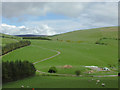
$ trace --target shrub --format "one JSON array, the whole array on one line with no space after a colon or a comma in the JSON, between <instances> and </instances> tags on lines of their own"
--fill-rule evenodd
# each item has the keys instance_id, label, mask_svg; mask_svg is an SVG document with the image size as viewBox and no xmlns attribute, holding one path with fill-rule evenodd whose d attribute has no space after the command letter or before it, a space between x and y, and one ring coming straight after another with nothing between
<instances>
[{"instance_id":1,"label":"shrub","mask_svg":"<svg viewBox=\"0 0 120 90\"><path fill-rule=\"evenodd\" d=\"M100 44L99 41L96 41L95 45L96 44Z\"/></svg>"},{"instance_id":2,"label":"shrub","mask_svg":"<svg viewBox=\"0 0 120 90\"><path fill-rule=\"evenodd\" d=\"M49 71L47 72L52 73L56 73L57 71L56 67L50 67Z\"/></svg>"},{"instance_id":3,"label":"shrub","mask_svg":"<svg viewBox=\"0 0 120 90\"><path fill-rule=\"evenodd\" d=\"M118 73L118 76L120 76L120 73Z\"/></svg>"},{"instance_id":4,"label":"shrub","mask_svg":"<svg viewBox=\"0 0 120 90\"><path fill-rule=\"evenodd\" d=\"M81 43L81 41L76 41L79 43Z\"/></svg>"},{"instance_id":5,"label":"shrub","mask_svg":"<svg viewBox=\"0 0 120 90\"><path fill-rule=\"evenodd\" d=\"M66 40L66 42L72 42L70 40Z\"/></svg>"},{"instance_id":6,"label":"shrub","mask_svg":"<svg viewBox=\"0 0 120 90\"><path fill-rule=\"evenodd\" d=\"M78 76L82 73L80 72L82 71L78 70L74 72L76 73L76 75Z\"/></svg>"}]
</instances>

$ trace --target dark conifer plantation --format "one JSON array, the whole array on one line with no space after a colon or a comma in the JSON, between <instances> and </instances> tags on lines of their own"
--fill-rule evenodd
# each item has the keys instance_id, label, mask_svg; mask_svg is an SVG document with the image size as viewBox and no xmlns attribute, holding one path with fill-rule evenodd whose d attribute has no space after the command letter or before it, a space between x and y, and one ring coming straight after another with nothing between
<instances>
[{"instance_id":1,"label":"dark conifer plantation","mask_svg":"<svg viewBox=\"0 0 120 90\"><path fill-rule=\"evenodd\" d=\"M12 61L8 62L10 61L4 62L2 62L2 77L3 81L2 79L3 83L19 80L30 76L34 76L36 71L36 70L33 64L27 61L21 61L19 60L18 62L18 60L14 62Z\"/></svg>"}]
</instances>

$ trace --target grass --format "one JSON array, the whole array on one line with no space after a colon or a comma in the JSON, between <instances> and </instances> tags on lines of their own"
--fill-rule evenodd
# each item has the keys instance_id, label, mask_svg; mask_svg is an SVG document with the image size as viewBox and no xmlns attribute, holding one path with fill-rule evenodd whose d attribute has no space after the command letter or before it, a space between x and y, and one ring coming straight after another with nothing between
<instances>
[{"instance_id":1,"label":"grass","mask_svg":"<svg viewBox=\"0 0 120 90\"><path fill-rule=\"evenodd\" d=\"M6 38L2 38L2 46L5 46L6 44L18 42L20 40L14 39Z\"/></svg>"},{"instance_id":2,"label":"grass","mask_svg":"<svg viewBox=\"0 0 120 90\"><path fill-rule=\"evenodd\" d=\"M0 41L3 41L1 42L0 42L0 46L5 46L6 44L18 42L18 41L22 40L22 37L19 37L10 35L2 34L0 32Z\"/></svg>"},{"instance_id":3,"label":"grass","mask_svg":"<svg viewBox=\"0 0 120 90\"><path fill-rule=\"evenodd\" d=\"M60 40L64 40L63 41L67 40L74 41L83 41L89 43L93 43L99 39L104 37L113 38L118 38L118 28L116 27L104 27L102 28L97 28L85 30L80 30L67 33L61 34L56 36L50 37L54 40L58 40L56 39Z\"/></svg>"},{"instance_id":4,"label":"grass","mask_svg":"<svg viewBox=\"0 0 120 90\"><path fill-rule=\"evenodd\" d=\"M8 83L3 85L3 88L21 88L22 85L26 86L25 87L26 89L28 85L30 89L31 88L116 88L118 87L118 78L114 77L101 78L85 77L67 77L51 76L36 76L34 77L30 77L26 79L17 81L15 82ZM96 84L96 80L98 80L98 78L101 82L98 84ZM106 85L107 86L103 87L101 85L101 83L105 83ZM92 80L93 79L95 80Z\"/></svg>"},{"instance_id":5,"label":"grass","mask_svg":"<svg viewBox=\"0 0 120 90\"><path fill-rule=\"evenodd\" d=\"M8 55L4 55L2 58L3 61L8 61L9 60L10 61L21 60L25 61L23 60L30 60L28 61L35 63L33 62L39 61L47 57L49 57L55 54L56 54L56 52L52 52L49 50L41 48L34 46L27 46L22 48L12 51L14 52L10 52ZM46 53L47 51L47 55ZM11 57L12 56L14 57Z\"/></svg>"},{"instance_id":6,"label":"grass","mask_svg":"<svg viewBox=\"0 0 120 90\"><path fill-rule=\"evenodd\" d=\"M61 52L61 54L55 57L45 61L35 64L35 67L39 70L44 72L48 72L48 70L51 66L55 66L57 69L59 74L75 74L76 69L77 70L81 70L83 75L84 74L89 70L80 66L90 66L109 67L109 63L113 66L117 69L118 69L117 64L118 66L118 44L117 40L110 38L117 38L117 27L108 27L104 28L99 28L87 30L83 30L66 33L51 37L53 41L41 40L31 40L32 43L31 46L24 47L13 51L6 55L2 57L3 61L12 60L17 60L19 59L24 60L28 60L31 62L36 62L54 55L58 53L55 52L50 50L56 50ZM5 84L5 85L2 86L6 88L11 87L16 87L20 88L21 84L28 85L31 87L38 88L43 88L47 87L54 88L63 87L68 88L66 87L72 88L76 87L85 88L83 87L94 88L101 87L101 85L96 85L95 81L88 81L91 80L91 77L70 77L50 76L36 76L34 77L33 77L18 81ZM94 79L99 79L106 83L107 87L111 88L112 87L117 87L117 78L115 77L109 77L107 78L96 78ZM113 70L110 72L97 72L91 74L93 75L106 75L117 74L117 70ZM105 37L110 39L103 39L99 42L103 43L107 43L107 45L103 45L95 44L96 41L100 40L100 38L104 38ZM74 68L68 69L61 68L65 65L72 65L73 67Z\"/></svg>"}]
</instances>

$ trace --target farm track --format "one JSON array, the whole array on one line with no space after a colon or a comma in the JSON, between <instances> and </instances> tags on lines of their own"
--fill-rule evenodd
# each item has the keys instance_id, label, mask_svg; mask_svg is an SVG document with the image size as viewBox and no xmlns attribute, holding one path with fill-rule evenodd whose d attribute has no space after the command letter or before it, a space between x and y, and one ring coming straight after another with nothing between
<instances>
[{"instance_id":1,"label":"farm track","mask_svg":"<svg viewBox=\"0 0 120 90\"><path fill-rule=\"evenodd\" d=\"M41 60L33 63L34 64L36 64L47 60L55 57L61 54L61 52L59 51L46 48L39 46L35 45L31 45L31 46L35 46L40 48L49 50L55 52L56 52L58 53L52 56ZM88 77L117 77L119 75L91 75L89 76L85 76ZM65 76L69 76L76 77L76 75L68 74L50 74L52 75ZM43 71L36 70L37 72L45 74L49 74L47 72L43 72ZM84 76L82 75L81 75L79 76Z\"/></svg>"},{"instance_id":2,"label":"farm track","mask_svg":"<svg viewBox=\"0 0 120 90\"><path fill-rule=\"evenodd\" d=\"M50 50L51 51L56 52L58 53L52 56L41 60L33 63L34 64L36 64L47 60L55 57L59 55L60 54L62 53L59 51L54 50L45 48L38 46L37 47L44 49ZM33 46L37 46L35 45L30 45Z\"/></svg>"}]
</instances>

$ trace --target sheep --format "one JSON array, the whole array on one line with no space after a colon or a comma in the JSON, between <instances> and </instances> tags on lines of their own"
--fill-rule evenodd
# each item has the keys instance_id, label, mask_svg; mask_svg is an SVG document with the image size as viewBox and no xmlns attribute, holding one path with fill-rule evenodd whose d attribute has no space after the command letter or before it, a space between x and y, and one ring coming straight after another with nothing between
<instances>
[{"instance_id":1,"label":"sheep","mask_svg":"<svg viewBox=\"0 0 120 90\"><path fill-rule=\"evenodd\" d=\"M105 83L100 84L104 87L105 85Z\"/></svg>"},{"instance_id":2,"label":"sheep","mask_svg":"<svg viewBox=\"0 0 120 90\"><path fill-rule=\"evenodd\" d=\"M24 88L23 84L21 87L22 88Z\"/></svg>"},{"instance_id":3,"label":"sheep","mask_svg":"<svg viewBox=\"0 0 120 90\"><path fill-rule=\"evenodd\" d=\"M26 87L29 88L29 86Z\"/></svg>"},{"instance_id":4,"label":"sheep","mask_svg":"<svg viewBox=\"0 0 120 90\"><path fill-rule=\"evenodd\" d=\"M97 83L101 82L99 81L101 80L97 80Z\"/></svg>"}]
</instances>

